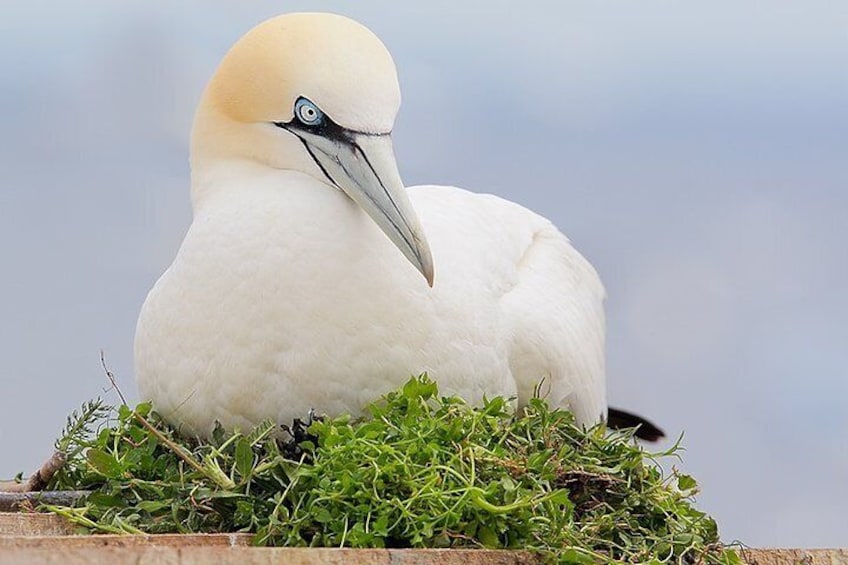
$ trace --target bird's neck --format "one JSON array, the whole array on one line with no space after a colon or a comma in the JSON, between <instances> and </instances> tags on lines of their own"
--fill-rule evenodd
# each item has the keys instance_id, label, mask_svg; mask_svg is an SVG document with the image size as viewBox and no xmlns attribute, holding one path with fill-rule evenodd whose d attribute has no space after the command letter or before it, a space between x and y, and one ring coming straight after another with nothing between
<instances>
[{"instance_id":1,"label":"bird's neck","mask_svg":"<svg viewBox=\"0 0 848 565\"><path fill-rule=\"evenodd\" d=\"M211 206L222 199L248 200L255 196L271 199L281 199L296 198L304 191L308 194L320 195L347 200L346 196L339 190L303 172L286 169L276 169L255 161L246 159L216 159L206 161L192 162L191 183L191 197L193 209L196 215L201 209Z\"/></svg>"},{"instance_id":2,"label":"bird's neck","mask_svg":"<svg viewBox=\"0 0 848 565\"><path fill-rule=\"evenodd\" d=\"M419 287L427 284L366 213L342 191L301 172L273 168L245 161L220 161L210 168L195 168L192 172L192 192L195 219L192 230L195 237L213 239L219 244L221 229L228 230L226 249L238 248L240 253L261 254L263 263L274 259L264 256L269 249L283 250L277 259L286 265L285 272L306 280L331 282L362 277L374 288L373 276L378 272L382 284Z\"/></svg>"}]
</instances>

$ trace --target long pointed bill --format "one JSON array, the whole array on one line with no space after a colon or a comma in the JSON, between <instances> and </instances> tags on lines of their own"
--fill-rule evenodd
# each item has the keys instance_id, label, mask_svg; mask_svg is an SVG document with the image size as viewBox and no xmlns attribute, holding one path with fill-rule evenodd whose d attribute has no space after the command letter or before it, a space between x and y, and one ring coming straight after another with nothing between
<instances>
[{"instance_id":1,"label":"long pointed bill","mask_svg":"<svg viewBox=\"0 0 848 565\"><path fill-rule=\"evenodd\" d=\"M390 135L372 135L351 132L344 138L310 134L301 130L296 132L316 162L330 181L344 192L364 210L426 279L429 285L433 287L434 271L430 249L417 216L408 197L397 168Z\"/></svg>"}]
</instances>

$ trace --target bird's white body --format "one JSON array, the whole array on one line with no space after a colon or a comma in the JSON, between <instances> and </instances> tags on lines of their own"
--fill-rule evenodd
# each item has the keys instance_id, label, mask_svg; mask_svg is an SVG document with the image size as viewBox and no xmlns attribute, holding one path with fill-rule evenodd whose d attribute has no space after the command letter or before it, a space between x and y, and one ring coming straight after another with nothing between
<instances>
[{"instance_id":1,"label":"bird's white body","mask_svg":"<svg viewBox=\"0 0 848 565\"><path fill-rule=\"evenodd\" d=\"M449 187L425 186L403 189L396 171L388 133L400 100L392 61L379 40L359 25L339 16L307 15L283 16L256 28L230 52L206 92L196 118L192 154L193 222L174 261L147 297L139 319L135 346L137 379L141 395L186 433L207 435L217 420L228 428L245 428L268 418L285 424L309 411L359 414L363 405L424 371L437 381L442 392L458 394L473 403L495 395L516 396L525 403L542 380L550 403L571 408L580 422L589 426L605 417L603 288L593 268L549 221L508 200ZM303 120L321 116L320 106L340 124L316 129ZM292 45L307 45L315 51L305 69ZM257 81L276 72L282 77L266 83ZM290 108L310 105L301 118ZM365 84L354 79L371 73L375 79ZM364 53L377 60L359 59L349 53ZM315 69L316 62L328 61L326 70ZM346 42L363 47L352 52Z\"/></svg>"},{"instance_id":2,"label":"bird's white body","mask_svg":"<svg viewBox=\"0 0 848 565\"><path fill-rule=\"evenodd\" d=\"M496 395L518 396L525 402L542 378L550 388L550 401L571 407L583 423L597 422L605 411L603 289L593 269L549 221L511 202L450 187L423 186L408 189L438 265L436 284L431 288L368 217L341 192L300 173L257 168L243 162L204 182L238 183L239 191L220 190L200 207L175 261L151 291L140 316L136 341L137 376L142 397L154 399L157 408L190 433L206 434L217 419L227 427L246 427L267 418L286 423L312 409L328 413L358 413L364 404L425 370L438 381L443 392L458 394L473 402Z\"/></svg>"}]
</instances>

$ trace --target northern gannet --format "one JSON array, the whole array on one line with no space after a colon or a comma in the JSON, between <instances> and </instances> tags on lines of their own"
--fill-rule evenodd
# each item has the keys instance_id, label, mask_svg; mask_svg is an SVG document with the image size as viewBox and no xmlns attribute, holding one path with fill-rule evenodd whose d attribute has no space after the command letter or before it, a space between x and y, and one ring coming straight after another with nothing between
<instances>
[{"instance_id":1,"label":"northern gannet","mask_svg":"<svg viewBox=\"0 0 848 565\"><path fill-rule=\"evenodd\" d=\"M191 193L194 218L175 259L150 292L140 312L135 342L135 370L140 393L185 434L208 436L217 420L226 428L246 428L267 419L286 423L314 408L327 413L360 413L364 404L423 371L436 380L442 392L457 394L474 403L495 395L512 396L525 403L544 379L551 404L571 408L579 423L590 426L606 417L604 289L595 270L549 220L505 199L446 186L404 187L395 162L391 134L401 97L394 63L384 44L367 28L341 15L302 13L279 16L254 27L227 53L203 94L194 121L191 148Z\"/></svg>"}]
</instances>

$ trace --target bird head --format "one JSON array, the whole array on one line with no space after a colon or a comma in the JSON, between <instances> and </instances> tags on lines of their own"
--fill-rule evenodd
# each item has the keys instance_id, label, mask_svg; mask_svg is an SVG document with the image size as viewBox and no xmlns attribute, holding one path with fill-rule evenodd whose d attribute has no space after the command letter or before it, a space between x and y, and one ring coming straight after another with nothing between
<instances>
[{"instance_id":1,"label":"bird head","mask_svg":"<svg viewBox=\"0 0 848 565\"><path fill-rule=\"evenodd\" d=\"M230 49L208 85L196 113L192 137L192 171L228 160L248 160L268 167L302 172L342 192L360 206L433 286L433 266L429 246L399 174L390 137L401 98L394 62L386 48L371 31L351 19L331 14L303 13L279 16L254 27Z\"/></svg>"}]
</instances>

